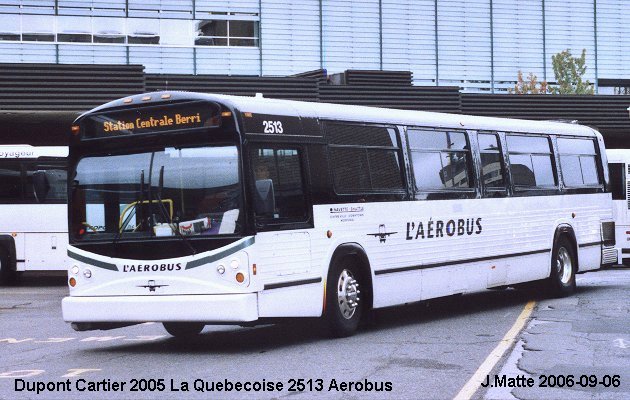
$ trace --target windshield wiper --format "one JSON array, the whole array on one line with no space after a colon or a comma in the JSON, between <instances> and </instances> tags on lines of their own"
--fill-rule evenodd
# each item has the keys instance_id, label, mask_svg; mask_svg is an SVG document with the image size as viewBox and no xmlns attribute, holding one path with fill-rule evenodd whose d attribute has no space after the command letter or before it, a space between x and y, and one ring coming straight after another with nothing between
<instances>
[{"instance_id":1,"label":"windshield wiper","mask_svg":"<svg viewBox=\"0 0 630 400\"><path fill-rule=\"evenodd\" d=\"M116 244L121 237L129 223L134 215L138 215L137 211L138 209L138 205L140 205L140 210L142 209L144 186L144 170L141 170L140 179L140 192L138 198L132 203L133 205L127 216L122 223L118 228L113 240L113 244ZM137 220L140 219L139 225L136 225L135 231L142 223L142 219L138 216Z\"/></svg>"},{"instance_id":2,"label":"windshield wiper","mask_svg":"<svg viewBox=\"0 0 630 400\"><path fill-rule=\"evenodd\" d=\"M185 236L180 232L179 227L179 222L176 227L175 227L169 212L167 211L161 196L163 188L164 182L164 166L161 166L159 176L158 189L156 195L155 193L158 204L158 208L164 218L168 221L168 225L176 236L180 237L182 240L192 252L193 256L196 254L196 250L191 244Z\"/></svg>"}]
</instances>

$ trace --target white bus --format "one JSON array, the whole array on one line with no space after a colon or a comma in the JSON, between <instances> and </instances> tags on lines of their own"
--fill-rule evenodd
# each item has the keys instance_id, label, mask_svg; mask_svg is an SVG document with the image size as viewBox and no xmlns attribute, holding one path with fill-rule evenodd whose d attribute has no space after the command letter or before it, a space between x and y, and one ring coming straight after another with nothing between
<instances>
[{"instance_id":1,"label":"white bus","mask_svg":"<svg viewBox=\"0 0 630 400\"><path fill-rule=\"evenodd\" d=\"M109 329L150 321L161 322L169 333L180 337L199 333L206 324L253 324L287 317L321 317L334 337L351 335L370 310L427 299L535 281L555 295L570 295L575 289L575 274L616 262L611 202L603 139L596 130L578 125L267 99L177 92L157 92L117 100L86 113L75 121L70 149L69 190L70 245L69 296L62 301L63 317L77 330Z\"/></svg>"},{"instance_id":2,"label":"white bus","mask_svg":"<svg viewBox=\"0 0 630 400\"><path fill-rule=\"evenodd\" d=\"M608 149L607 152L613 207L613 214L615 222L618 259L620 264L630 265L630 203L628 200L628 178L630 174L630 150L626 149Z\"/></svg>"},{"instance_id":3,"label":"white bus","mask_svg":"<svg viewBox=\"0 0 630 400\"><path fill-rule=\"evenodd\" d=\"M5 284L14 283L21 272L28 271L65 271L69 266L66 247L68 243L67 222L67 173L66 166L69 146L35 146L24 144L0 145L0 281ZM35 184L38 179L43 179L39 185Z\"/></svg>"}]
</instances>

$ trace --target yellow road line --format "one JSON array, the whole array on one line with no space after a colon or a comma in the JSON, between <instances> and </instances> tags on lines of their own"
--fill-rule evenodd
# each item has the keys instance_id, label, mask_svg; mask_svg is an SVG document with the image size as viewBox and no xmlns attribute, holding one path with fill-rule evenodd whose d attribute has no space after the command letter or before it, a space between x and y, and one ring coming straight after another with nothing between
<instances>
[{"instance_id":1,"label":"yellow road line","mask_svg":"<svg viewBox=\"0 0 630 400\"><path fill-rule=\"evenodd\" d=\"M501 359L504 354L513 344L517 336L523 328L531 314L536 303L533 299L527 303L514 324L494 350L487 357L474 374L454 398L456 400L466 400L471 398L479 388L481 384L490 373L494 367Z\"/></svg>"}]
</instances>

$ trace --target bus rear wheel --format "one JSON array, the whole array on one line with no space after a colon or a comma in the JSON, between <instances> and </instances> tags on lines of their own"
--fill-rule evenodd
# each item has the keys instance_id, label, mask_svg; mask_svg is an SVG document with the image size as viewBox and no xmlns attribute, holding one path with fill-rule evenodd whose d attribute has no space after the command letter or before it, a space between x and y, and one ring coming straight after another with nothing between
<instances>
[{"instance_id":1,"label":"bus rear wheel","mask_svg":"<svg viewBox=\"0 0 630 400\"><path fill-rule=\"evenodd\" d=\"M163 325L166 331L171 335L178 338L192 337L198 335L203 329L205 325L203 323L189 322L164 322Z\"/></svg>"},{"instance_id":2,"label":"bus rear wheel","mask_svg":"<svg viewBox=\"0 0 630 400\"><path fill-rule=\"evenodd\" d=\"M550 294L557 297L564 297L573 293L576 288L576 274L577 266L574 249L571 243L565 236L561 236L556 242L553 249L551 264L551 273L548 282L548 286Z\"/></svg>"},{"instance_id":3,"label":"bus rear wheel","mask_svg":"<svg viewBox=\"0 0 630 400\"><path fill-rule=\"evenodd\" d=\"M329 272L326 287L326 306L325 319L329 332L332 337L345 337L350 336L356 332L364 309L364 302L360 295L363 282L359 269L351 259L346 259L333 265Z\"/></svg>"}]
</instances>

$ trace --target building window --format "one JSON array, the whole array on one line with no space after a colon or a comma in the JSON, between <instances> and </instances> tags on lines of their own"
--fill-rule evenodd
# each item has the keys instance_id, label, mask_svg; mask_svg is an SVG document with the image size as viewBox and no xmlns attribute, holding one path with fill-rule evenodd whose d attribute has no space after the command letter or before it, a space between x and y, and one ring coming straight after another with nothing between
<instances>
[{"instance_id":1,"label":"building window","mask_svg":"<svg viewBox=\"0 0 630 400\"><path fill-rule=\"evenodd\" d=\"M93 18L93 43L116 43L123 44L126 42L125 29L125 23L124 19L118 18Z\"/></svg>"},{"instance_id":2,"label":"building window","mask_svg":"<svg viewBox=\"0 0 630 400\"><path fill-rule=\"evenodd\" d=\"M195 30L196 34L195 41L195 45L204 46L258 46L258 22L246 20L203 20L195 22Z\"/></svg>"},{"instance_id":3,"label":"building window","mask_svg":"<svg viewBox=\"0 0 630 400\"><path fill-rule=\"evenodd\" d=\"M37 42L55 42L54 17L50 16L36 15L22 15L22 41Z\"/></svg>"},{"instance_id":4,"label":"building window","mask_svg":"<svg viewBox=\"0 0 630 400\"><path fill-rule=\"evenodd\" d=\"M129 44L160 44L160 27L159 20L155 19L141 18L135 19L127 19L127 40Z\"/></svg>"},{"instance_id":5,"label":"building window","mask_svg":"<svg viewBox=\"0 0 630 400\"><path fill-rule=\"evenodd\" d=\"M20 19L15 17L15 15L0 14L0 40L5 41L20 41L21 30L20 23Z\"/></svg>"},{"instance_id":6,"label":"building window","mask_svg":"<svg viewBox=\"0 0 630 400\"><path fill-rule=\"evenodd\" d=\"M67 42L92 43L92 33L91 18L87 17L59 17L57 20L57 42Z\"/></svg>"},{"instance_id":7,"label":"building window","mask_svg":"<svg viewBox=\"0 0 630 400\"><path fill-rule=\"evenodd\" d=\"M54 42L63 43L90 43L183 46L223 46L254 47L259 45L258 30L259 22L251 19L259 16L231 13L224 13L215 19L194 21L183 19L126 18L110 17L64 16L0 14L0 41ZM230 18L250 18L248 19L232 19Z\"/></svg>"}]
</instances>

